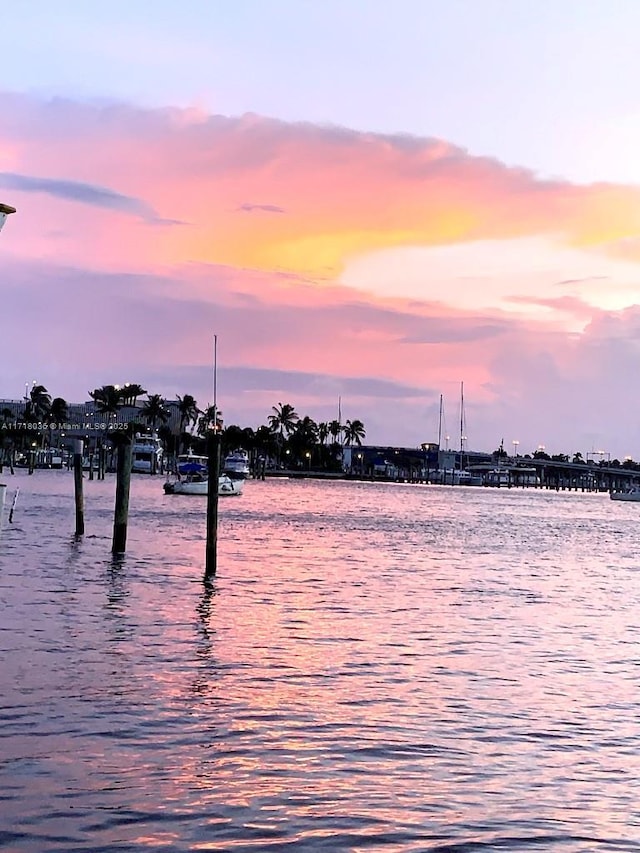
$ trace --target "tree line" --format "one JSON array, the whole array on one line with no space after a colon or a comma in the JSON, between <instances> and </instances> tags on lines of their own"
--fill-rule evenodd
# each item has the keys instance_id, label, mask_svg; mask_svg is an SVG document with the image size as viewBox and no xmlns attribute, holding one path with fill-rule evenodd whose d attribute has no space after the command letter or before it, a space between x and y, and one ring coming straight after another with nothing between
<instances>
[{"instance_id":1,"label":"tree line","mask_svg":"<svg viewBox=\"0 0 640 853\"><path fill-rule=\"evenodd\" d=\"M169 455L176 455L191 450L196 453L205 453L206 435L212 430L220 431L223 454L239 449L246 450L254 461L260 458L286 468L309 468L340 471L342 467L342 450L348 446L361 446L366 434L363 422L359 420L317 422L307 415L300 416L292 404L280 402L273 407L264 424L256 429L234 425L224 426L222 412L214 406L200 408L192 394L177 395L177 411L179 418L177 433L170 428L171 409L166 399L158 394L150 394L138 383L127 383L123 385L103 385L89 392L95 411L107 425L117 421L119 412L125 407L137 407L139 419L130 424L130 433L151 429L157 433ZM7 408L0 410L0 425L5 446L8 442L23 449L37 436L41 447L51 446L53 430L60 425L70 422L68 403L61 397L52 398L44 385L34 383L24 402L23 411L18 414ZM119 435L106 429L104 440L115 441ZM34 430L29 424L41 424L45 429ZM146 395L146 400L138 407L138 398ZM6 429L13 424L16 429Z\"/></svg>"}]
</instances>

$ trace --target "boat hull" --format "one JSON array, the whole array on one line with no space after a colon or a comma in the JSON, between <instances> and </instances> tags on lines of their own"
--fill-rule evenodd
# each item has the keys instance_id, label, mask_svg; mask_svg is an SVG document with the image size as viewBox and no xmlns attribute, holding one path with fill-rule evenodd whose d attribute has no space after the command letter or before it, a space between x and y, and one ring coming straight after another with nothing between
<instances>
[{"instance_id":1,"label":"boat hull","mask_svg":"<svg viewBox=\"0 0 640 853\"><path fill-rule=\"evenodd\" d=\"M164 485L165 494L202 495L208 495L208 483L207 479L196 481L187 480L183 480L167 481ZM242 494L244 484L243 481L235 481L225 476L219 477L218 494L220 497L227 496L237 496Z\"/></svg>"},{"instance_id":2,"label":"boat hull","mask_svg":"<svg viewBox=\"0 0 640 853\"><path fill-rule=\"evenodd\" d=\"M610 496L611 500L617 501L636 502L640 502L640 488L635 488L628 491L612 492L611 491Z\"/></svg>"}]
</instances>

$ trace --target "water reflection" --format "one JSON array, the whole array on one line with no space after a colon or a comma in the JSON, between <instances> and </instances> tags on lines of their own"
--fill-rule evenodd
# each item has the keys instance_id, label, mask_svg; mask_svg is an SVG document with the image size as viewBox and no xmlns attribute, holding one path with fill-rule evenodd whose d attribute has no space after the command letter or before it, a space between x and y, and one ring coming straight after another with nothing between
<instances>
[{"instance_id":1,"label":"water reflection","mask_svg":"<svg viewBox=\"0 0 640 853\"><path fill-rule=\"evenodd\" d=\"M0 782L4 797L0 849L28 851L95 850L275 849L400 850L544 849L552 851L639 850L640 820L635 781L638 749L636 636L640 581L636 563L640 526L628 507L612 507L606 496L307 482L248 483L241 500L221 504L217 576L204 582L205 502L167 499L153 477L133 481L128 554L113 561L109 555L114 483L86 483L86 537L69 544L73 521L72 487L52 473L32 476L22 489L23 528L0 546L0 680Z\"/></svg>"}]
</instances>

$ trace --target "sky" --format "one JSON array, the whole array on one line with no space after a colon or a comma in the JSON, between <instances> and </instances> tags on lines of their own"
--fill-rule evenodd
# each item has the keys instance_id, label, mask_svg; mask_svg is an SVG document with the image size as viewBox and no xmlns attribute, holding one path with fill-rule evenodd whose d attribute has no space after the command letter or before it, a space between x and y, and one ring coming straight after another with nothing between
<instances>
[{"instance_id":1,"label":"sky","mask_svg":"<svg viewBox=\"0 0 640 853\"><path fill-rule=\"evenodd\" d=\"M71 402L83 402L97 385L135 382L168 398L193 393L201 407L213 401L213 338L217 336L217 401L227 423L258 427L280 402L319 421L346 418L364 421L367 443L412 447L438 438L441 394L448 445L460 447L461 387L464 391L463 432L467 449L536 451L640 457L640 407L635 385L640 354L640 75L640 5L634 0L448 0L233 0L109 2L23 0L2 10L3 54L0 81L0 201L15 207L0 236L0 398L19 398L34 380Z\"/></svg>"}]
</instances>

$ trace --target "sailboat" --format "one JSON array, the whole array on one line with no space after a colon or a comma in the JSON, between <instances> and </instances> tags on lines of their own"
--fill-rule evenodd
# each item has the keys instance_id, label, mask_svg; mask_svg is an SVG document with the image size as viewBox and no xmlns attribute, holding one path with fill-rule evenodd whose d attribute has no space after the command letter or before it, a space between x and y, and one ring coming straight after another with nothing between
<instances>
[{"instance_id":1,"label":"sailboat","mask_svg":"<svg viewBox=\"0 0 640 853\"><path fill-rule=\"evenodd\" d=\"M481 476L470 472L464 468L464 454L466 438L465 431L464 385L461 381L460 392L460 435L459 468L453 467L449 469L440 469L433 474L432 482L448 485L471 485L478 486L484 484ZM444 418L443 398L440 394L440 406L438 436L438 447L441 448L443 416Z\"/></svg>"},{"instance_id":2,"label":"sailboat","mask_svg":"<svg viewBox=\"0 0 640 853\"><path fill-rule=\"evenodd\" d=\"M464 456L465 444L467 437L465 433L466 429L465 411L464 404L464 383L461 381L460 390L460 451L459 468L456 472L457 476L457 485L481 486L483 482L482 476L478 474L474 474L464 467ZM468 454L467 456L467 466L468 464Z\"/></svg>"}]
</instances>

